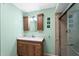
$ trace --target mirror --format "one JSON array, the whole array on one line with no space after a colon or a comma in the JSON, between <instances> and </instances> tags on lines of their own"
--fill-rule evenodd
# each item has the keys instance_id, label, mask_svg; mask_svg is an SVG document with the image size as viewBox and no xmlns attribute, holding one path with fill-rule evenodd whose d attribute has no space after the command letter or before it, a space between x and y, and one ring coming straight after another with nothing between
<instances>
[{"instance_id":1,"label":"mirror","mask_svg":"<svg viewBox=\"0 0 79 59\"><path fill-rule=\"evenodd\" d=\"M37 17L33 16L32 17L28 17L28 22L29 26L28 24L29 28L29 31L35 32L37 29Z\"/></svg>"}]
</instances>

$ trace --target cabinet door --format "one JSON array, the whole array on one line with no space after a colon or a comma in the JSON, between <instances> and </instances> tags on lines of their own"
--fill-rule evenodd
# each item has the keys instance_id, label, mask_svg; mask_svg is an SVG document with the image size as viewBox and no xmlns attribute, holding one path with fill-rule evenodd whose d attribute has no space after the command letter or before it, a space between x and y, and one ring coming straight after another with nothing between
<instances>
[{"instance_id":1,"label":"cabinet door","mask_svg":"<svg viewBox=\"0 0 79 59\"><path fill-rule=\"evenodd\" d=\"M28 46L25 42L19 41L18 40L17 47L17 52L19 56L28 56Z\"/></svg>"},{"instance_id":2,"label":"cabinet door","mask_svg":"<svg viewBox=\"0 0 79 59\"><path fill-rule=\"evenodd\" d=\"M18 55L20 56L24 56L28 55L27 52L28 54L26 47L26 45L24 44L19 44L17 50L18 48Z\"/></svg>"},{"instance_id":3,"label":"cabinet door","mask_svg":"<svg viewBox=\"0 0 79 59\"><path fill-rule=\"evenodd\" d=\"M22 51L21 47L23 47L21 45L17 44L17 53L20 57L21 55L21 51Z\"/></svg>"},{"instance_id":4,"label":"cabinet door","mask_svg":"<svg viewBox=\"0 0 79 59\"><path fill-rule=\"evenodd\" d=\"M28 31L28 16L24 16L23 19L23 23L24 31Z\"/></svg>"},{"instance_id":5,"label":"cabinet door","mask_svg":"<svg viewBox=\"0 0 79 59\"><path fill-rule=\"evenodd\" d=\"M42 49L42 48L40 44L36 44L35 47L35 56L42 56L42 52L43 54Z\"/></svg>"},{"instance_id":6,"label":"cabinet door","mask_svg":"<svg viewBox=\"0 0 79 59\"><path fill-rule=\"evenodd\" d=\"M34 50L34 45L29 43L27 49L28 47L28 55L30 56L34 56L35 55Z\"/></svg>"},{"instance_id":7,"label":"cabinet door","mask_svg":"<svg viewBox=\"0 0 79 59\"><path fill-rule=\"evenodd\" d=\"M38 31L42 31L43 29L43 14L39 14L37 17L37 29Z\"/></svg>"}]
</instances>

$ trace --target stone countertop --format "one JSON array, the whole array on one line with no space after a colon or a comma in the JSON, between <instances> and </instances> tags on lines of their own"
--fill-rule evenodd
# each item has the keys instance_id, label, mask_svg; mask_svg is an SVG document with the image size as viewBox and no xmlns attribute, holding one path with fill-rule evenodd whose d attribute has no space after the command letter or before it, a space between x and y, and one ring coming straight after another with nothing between
<instances>
[{"instance_id":1,"label":"stone countertop","mask_svg":"<svg viewBox=\"0 0 79 59\"><path fill-rule=\"evenodd\" d=\"M34 41L42 42L44 39L43 37L18 37L17 39L19 40L23 40Z\"/></svg>"}]
</instances>

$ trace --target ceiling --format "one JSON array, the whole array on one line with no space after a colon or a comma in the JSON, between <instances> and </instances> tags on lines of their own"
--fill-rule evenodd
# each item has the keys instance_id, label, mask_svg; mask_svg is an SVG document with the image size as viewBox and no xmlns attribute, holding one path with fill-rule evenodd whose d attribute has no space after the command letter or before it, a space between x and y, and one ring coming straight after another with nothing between
<instances>
[{"instance_id":1,"label":"ceiling","mask_svg":"<svg viewBox=\"0 0 79 59\"><path fill-rule=\"evenodd\" d=\"M67 8L70 3L59 3L58 5L57 3L56 10L57 13L62 12Z\"/></svg>"},{"instance_id":2,"label":"ceiling","mask_svg":"<svg viewBox=\"0 0 79 59\"><path fill-rule=\"evenodd\" d=\"M20 9L25 12L29 12L38 10L50 8L54 7L58 4L54 3L14 3L14 5Z\"/></svg>"},{"instance_id":3,"label":"ceiling","mask_svg":"<svg viewBox=\"0 0 79 59\"><path fill-rule=\"evenodd\" d=\"M70 3L15 3L13 4L24 12L28 12L35 11L43 9L51 8L56 7L56 11L57 13L62 12L65 10Z\"/></svg>"}]
</instances>

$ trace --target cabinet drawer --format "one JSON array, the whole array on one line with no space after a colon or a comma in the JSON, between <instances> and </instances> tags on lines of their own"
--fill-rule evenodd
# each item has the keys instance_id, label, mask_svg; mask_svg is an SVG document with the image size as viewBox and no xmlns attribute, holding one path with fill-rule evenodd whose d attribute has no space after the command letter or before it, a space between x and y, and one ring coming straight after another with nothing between
<instances>
[{"instance_id":1,"label":"cabinet drawer","mask_svg":"<svg viewBox=\"0 0 79 59\"><path fill-rule=\"evenodd\" d=\"M17 44L25 44L27 42L19 40L18 39Z\"/></svg>"}]
</instances>

